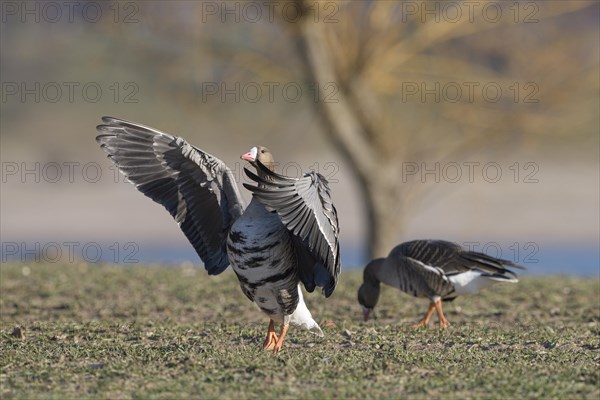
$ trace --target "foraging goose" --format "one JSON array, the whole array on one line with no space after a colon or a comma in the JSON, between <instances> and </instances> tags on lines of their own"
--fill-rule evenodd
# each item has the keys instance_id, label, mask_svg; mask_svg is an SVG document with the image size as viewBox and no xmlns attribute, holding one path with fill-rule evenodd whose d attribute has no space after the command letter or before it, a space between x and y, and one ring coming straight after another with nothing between
<instances>
[{"instance_id":1,"label":"foraging goose","mask_svg":"<svg viewBox=\"0 0 600 400\"><path fill-rule=\"evenodd\" d=\"M403 243L395 247L387 257L373 260L364 269L363 282L358 292L358 301L363 307L365 321L377 303L379 296L381 282L399 289L416 297L426 297L430 299L429 311L414 327L427 326L435 308L438 315L440 326L447 329L449 324L442 311L442 301L450 301L459 295L476 294L480 290L497 282L518 282L516 274L504 267L525 268L509 261L492 257L482 253L467 251L457 244L439 240L416 240Z\"/></svg>"},{"instance_id":2,"label":"foraging goose","mask_svg":"<svg viewBox=\"0 0 600 400\"><path fill-rule=\"evenodd\" d=\"M240 157L256 169L256 174L245 168L246 175L258 186L243 185L253 193L252 200L246 209L232 171L219 159L189 144L185 140L142 125L110 117L104 117L97 130L101 133L96 139L119 169L138 190L166 208L176 221L204 263L209 275L220 274L231 264L244 294L269 316L270 321L263 349L278 352L281 348L290 323L303 327L321 336L322 330L313 319L303 300L300 281L310 293L318 286L326 297L330 296L336 287L340 268L337 212L332 202L326 178L313 171L298 179L286 177L273 172L275 163L269 149L257 145ZM282 324L278 336L275 331L274 322Z\"/></svg>"}]
</instances>

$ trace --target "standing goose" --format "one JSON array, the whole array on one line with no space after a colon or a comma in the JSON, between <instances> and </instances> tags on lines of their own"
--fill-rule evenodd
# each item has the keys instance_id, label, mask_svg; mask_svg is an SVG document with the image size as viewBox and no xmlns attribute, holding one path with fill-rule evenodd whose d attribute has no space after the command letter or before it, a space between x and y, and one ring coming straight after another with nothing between
<instances>
[{"instance_id":1,"label":"standing goose","mask_svg":"<svg viewBox=\"0 0 600 400\"><path fill-rule=\"evenodd\" d=\"M256 174L245 168L246 175L259 186L243 185L253 193L252 201L246 209L231 170L219 159L189 144L185 140L142 125L110 117L104 117L97 129L101 134L96 138L116 166L140 192L167 208L202 260L209 275L218 275L231 264L244 294L269 316L270 321L263 349L278 352L281 348L290 323L300 326L322 336L322 332L304 303L300 281L310 293L318 286L326 297L330 297L336 287L340 269L338 237L339 230L336 210L332 203L327 181L319 173L311 172L298 179L290 178L274 173L274 160L268 148L257 146L241 156L257 170ZM275 331L274 322L282 324L278 336Z\"/></svg>"},{"instance_id":2,"label":"standing goose","mask_svg":"<svg viewBox=\"0 0 600 400\"><path fill-rule=\"evenodd\" d=\"M492 257L482 253L468 251L455 243L438 240L416 240L403 243L395 247L387 257L373 260L364 268L363 282L358 292L358 301L363 307L365 321L378 302L381 282L399 289L416 297L426 297L430 299L429 311L414 327L427 326L435 308L438 315L440 327L447 328L449 324L442 311L442 301L451 301L459 295L476 294L482 289L498 282L518 282L516 274L504 267L508 266L522 269L525 268L509 261Z\"/></svg>"}]
</instances>

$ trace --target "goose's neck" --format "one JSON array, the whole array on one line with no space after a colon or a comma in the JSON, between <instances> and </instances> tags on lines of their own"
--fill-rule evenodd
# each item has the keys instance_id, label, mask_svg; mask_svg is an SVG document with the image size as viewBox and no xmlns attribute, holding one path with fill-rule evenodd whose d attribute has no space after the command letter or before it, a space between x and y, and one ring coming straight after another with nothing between
<instances>
[{"instance_id":1,"label":"goose's neck","mask_svg":"<svg viewBox=\"0 0 600 400\"><path fill-rule=\"evenodd\" d=\"M364 282L372 286L377 287L379 286L381 281L380 277L380 273L384 263L385 258L379 258L373 260L366 266L364 270L363 277Z\"/></svg>"}]
</instances>

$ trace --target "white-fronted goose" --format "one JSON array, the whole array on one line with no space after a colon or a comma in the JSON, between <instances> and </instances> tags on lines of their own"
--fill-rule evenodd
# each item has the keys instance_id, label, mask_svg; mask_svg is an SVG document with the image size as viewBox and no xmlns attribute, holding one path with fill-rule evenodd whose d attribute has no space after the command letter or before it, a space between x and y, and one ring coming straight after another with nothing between
<instances>
[{"instance_id":1,"label":"white-fronted goose","mask_svg":"<svg viewBox=\"0 0 600 400\"><path fill-rule=\"evenodd\" d=\"M381 282L399 289L416 297L426 297L431 300L426 316L414 326L427 326L435 308L438 314L440 326L445 329L449 324L442 311L442 301L450 301L460 295L473 294L497 282L518 282L516 274L505 267L524 268L510 261L492 257L482 253L467 251L457 244L439 240L416 240L403 243L395 247L387 257L373 260L364 268L363 282L358 292L358 301L363 307L365 322L378 301Z\"/></svg>"},{"instance_id":2,"label":"white-fronted goose","mask_svg":"<svg viewBox=\"0 0 600 400\"><path fill-rule=\"evenodd\" d=\"M264 350L280 351L290 323L303 327L314 333L322 335L321 329L313 319L303 300L300 281L310 293L318 286L326 297L330 296L336 287L340 268L337 212L332 203L326 178L313 171L296 180L274 173L274 160L268 148L256 146L240 157L256 168L257 175L245 168L245 173L259 186L243 185L253 193L252 201L246 209L231 170L219 159L189 144L185 140L142 125L110 117L104 117L97 129L101 134L96 138L118 168L138 190L166 208L176 221L204 263L206 269L211 276L221 273L231 264L244 294L269 316L270 321ZM274 329L274 321L282 325L278 336Z\"/></svg>"}]
</instances>

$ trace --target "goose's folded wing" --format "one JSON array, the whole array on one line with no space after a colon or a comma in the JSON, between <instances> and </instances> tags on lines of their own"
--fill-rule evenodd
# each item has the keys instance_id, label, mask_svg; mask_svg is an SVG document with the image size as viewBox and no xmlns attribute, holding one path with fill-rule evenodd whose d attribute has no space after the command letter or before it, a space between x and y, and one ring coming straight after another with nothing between
<instances>
[{"instance_id":1,"label":"goose's folded wing","mask_svg":"<svg viewBox=\"0 0 600 400\"><path fill-rule=\"evenodd\" d=\"M337 212L332 202L329 188L326 179L316 172L307 173L300 179L286 177L273 172L257 161L258 166L267 178L263 179L247 169L245 171L249 178L258 183L259 187L243 184L267 209L278 214L282 222L291 233L297 237L294 241L299 261L299 276L308 291L313 291L316 286L322 287L324 295L328 297L335 290L340 269L339 245L338 240L339 228Z\"/></svg>"},{"instance_id":2,"label":"goose's folded wing","mask_svg":"<svg viewBox=\"0 0 600 400\"><path fill-rule=\"evenodd\" d=\"M436 267L408 257L402 257L393 259L394 272L390 272L391 276L387 278L390 284L407 293L417 296L423 296L431 297L440 293L446 293L452 291L452 283L441 268Z\"/></svg>"},{"instance_id":3,"label":"goose's folded wing","mask_svg":"<svg viewBox=\"0 0 600 400\"><path fill-rule=\"evenodd\" d=\"M138 190L166 208L176 221L204 263L209 274L213 275L222 272L229 264L225 247L227 234L232 224L242 213L245 207L243 199L240 194L232 172L222 161L187 143L184 139L135 123L110 117L102 117L103 124L96 127L100 134L96 139L119 169Z\"/></svg>"},{"instance_id":4,"label":"goose's folded wing","mask_svg":"<svg viewBox=\"0 0 600 400\"><path fill-rule=\"evenodd\" d=\"M441 269L447 275L451 275L469 271L470 270L477 269L490 274L508 275L517 276L505 267L511 267L523 269L523 267L510 261L489 256L485 254L465 250L459 245L451 242L439 240L414 240L416 241L405 242L393 250L399 254L427 265Z\"/></svg>"}]
</instances>

